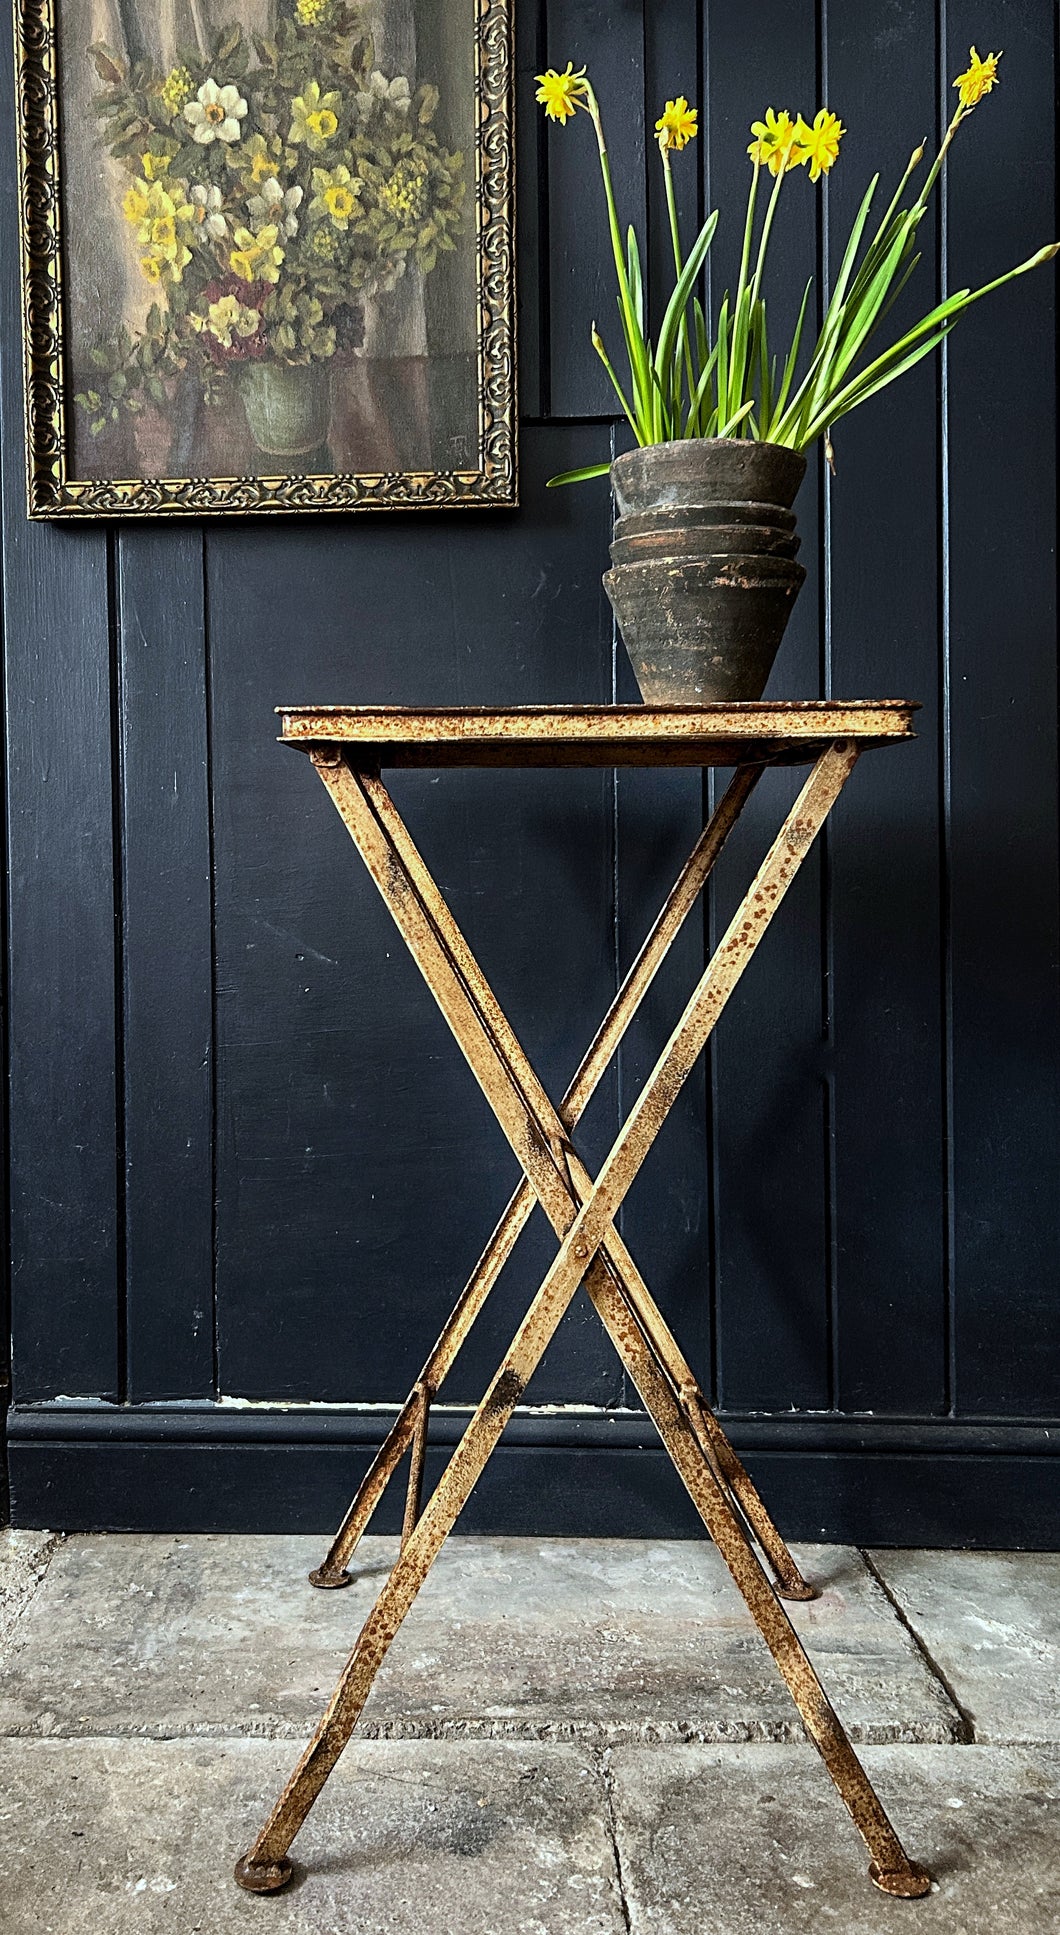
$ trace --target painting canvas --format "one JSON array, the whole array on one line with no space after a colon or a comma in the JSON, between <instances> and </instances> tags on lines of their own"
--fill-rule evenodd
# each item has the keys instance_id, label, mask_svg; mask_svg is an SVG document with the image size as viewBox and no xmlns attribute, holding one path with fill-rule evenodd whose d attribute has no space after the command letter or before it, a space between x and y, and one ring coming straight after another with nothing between
<instances>
[{"instance_id":1,"label":"painting canvas","mask_svg":"<svg viewBox=\"0 0 1060 1935\"><path fill-rule=\"evenodd\" d=\"M30 515L287 510L515 502L510 99L510 0L17 0Z\"/></svg>"}]
</instances>

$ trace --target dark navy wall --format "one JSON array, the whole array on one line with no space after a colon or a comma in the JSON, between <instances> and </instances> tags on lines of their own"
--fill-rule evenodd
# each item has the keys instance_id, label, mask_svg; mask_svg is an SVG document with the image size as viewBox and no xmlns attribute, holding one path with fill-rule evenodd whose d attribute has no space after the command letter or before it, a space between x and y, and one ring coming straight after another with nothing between
<instances>
[{"instance_id":1,"label":"dark navy wall","mask_svg":"<svg viewBox=\"0 0 1060 1935\"><path fill-rule=\"evenodd\" d=\"M8 1193L13 1372L8 1451L15 1522L57 1526L330 1527L471 1267L513 1183L512 1160L307 762L273 743L277 702L521 703L632 696L600 586L611 516L603 485L545 495L550 473L606 454L616 427L588 327L614 310L589 127L546 129L532 100L536 68L587 62L609 113L620 200L665 257L651 125L667 93L700 104L703 136L677 163L687 214L722 205L714 278L731 275L746 187L748 123L768 105L836 108L849 130L826 196L801 176L786 189L774 258L775 320L795 306L809 267L826 279L873 167L894 178L921 135L936 137L971 39L1005 47L1001 85L963 131L925 236L921 299L1001 271L1055 233L1056 16L1050 0L994 0L989 19L962 0L893 0L873 8L768 0L754 8L680 0L517 0L522 510L508 514L62 528L25 522L16 248L7 246L2 289ZM770 687L777 696L913 696L924 703L916 745L866 757L667 1127L623 1217L626 1237L790 1534L917 1542L1060 1544L1060 1306L1055 271L1014 285L962 323L947 352L836 429L836 479L814 458L799 505L809 575ZM394 791L536 1063L560 1092L702 818L698 775L404 775ZM579 1300L465 1521L512 1530L691 1531L692 1517L595 1320ZM678 1011L710 936L769 837L788 783L776 775L755 794L704 920L681 940L586 1125L586 1151L598 1161ZM551 1248L536 1224L456 1369L452 1402L476 1398ZM3 231L18 232L11 128L4 143ZM436 1444L453 1440L460 1413L438 1412Z\"/></svg>"}]
</instances>

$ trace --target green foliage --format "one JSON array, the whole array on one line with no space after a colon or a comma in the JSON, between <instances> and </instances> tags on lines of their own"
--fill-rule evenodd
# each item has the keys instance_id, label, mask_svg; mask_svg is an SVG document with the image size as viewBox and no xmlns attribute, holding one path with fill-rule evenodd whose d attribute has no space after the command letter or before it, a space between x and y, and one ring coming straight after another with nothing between
<instances>
[{"instance_id":1,"label":"green foliage","mask_svg":"<svg viewBox=\"0 0 1060 1935\"><path fill-rule=\"evenodd\" d=\"M799 362L812 284L808 281L778 381L778 359L770 345L763 282L771 230L787 174L811 156L790 144L773 155L778 165L762 224L757 223L756 198L765 157L758 142L748 199L741 262L735 293L722 293L712 336L697 289L719 217L709 215L686 258L683 251L664 121L657 124L676 276L655 345L648 333L648 305L637 235L630 226L623 247L599 103L585 75L575 75L569 89L572 107L584 107L595 125L618 288L618 308L629 381L620 380L598 327L592 324L592 339L639 446L695 437L748 437L802 450L827 434L837 421L905 373L942 343L961 315L983 296L1057 255L1060 245L1051 245L977 290L963 289L950 295L882 349L869 347L919 261L916 233L955 131L981 96L960 102L920 195L906 208L901 203L924 150L914 153L882 221L868 244L865 237L879 178L874 177L858 210L817 339L800 376ZM609 467L601 463L551 479L554 486L605 474ZM818 171L827 174L838 149L839 123L830 116L838 132ZM798 133L809 141L812 132L800 119Z\"/></svg>"}]
</instances>

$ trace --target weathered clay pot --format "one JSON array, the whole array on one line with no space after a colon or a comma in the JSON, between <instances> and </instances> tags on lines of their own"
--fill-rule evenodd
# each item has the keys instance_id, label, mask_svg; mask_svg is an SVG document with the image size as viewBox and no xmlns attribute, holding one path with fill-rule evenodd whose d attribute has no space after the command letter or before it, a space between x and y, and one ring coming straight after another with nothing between
<instances>
[{"instance_id":1,"label":"weathered clay pot","mask_svg":"<svg viewBox=\"0 0 1060 1935\"><path fill-rule=\"evenodd\" d=\"M794 557L798 547L792 504L806 469L805 457L785 448L738 438L680 441L633 451L615 461L610 472L619 512L612 549L613 568L603 578L645 701L657 704L735 702L761 698L805 571Z\"/></svg>"}]
</instances>

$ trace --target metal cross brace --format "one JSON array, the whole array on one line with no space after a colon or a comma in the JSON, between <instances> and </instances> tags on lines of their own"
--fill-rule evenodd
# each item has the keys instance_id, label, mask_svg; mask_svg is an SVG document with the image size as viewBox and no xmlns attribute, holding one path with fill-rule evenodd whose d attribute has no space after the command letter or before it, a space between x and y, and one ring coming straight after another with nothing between
<instances>
[{"instance_id":1,"label":"metal cross brace","mask_svg":"<svg viewBox=\"0 0 1060 1935\"><path fill-rule=\"evenodd\" d=\"M814 1597L724 1433L614 1225L614 1218L713 1027L857 760L857 744L837 739L820 754L594 1182L569 1138L756 783L760 767L741 765L686 864L558 1110L553 1107L377 774L353 769L339 748L313 749L312 759L523 1169L523 1178L312 1582L323 1587L347 1584L346 1564L406 1449L412 1454L401 1550L352 1651L318 1728L255 1844L236 1866L236 1879L251 1892L275 1892L291 1878L288 1849L350 1737L386 1652L486 1464L581 1281L795 1699L800 1715L870 1851L870 1877L887 1893L909 1897L928 1893L931 1878L906 1856L780 1601ZM419 1504L431 1404L537 1201L559 1238L559 1250L426 1507ZM757 1539L776 1577L773 1586L751 1540Z\"/></svg>"}]
</instances>

